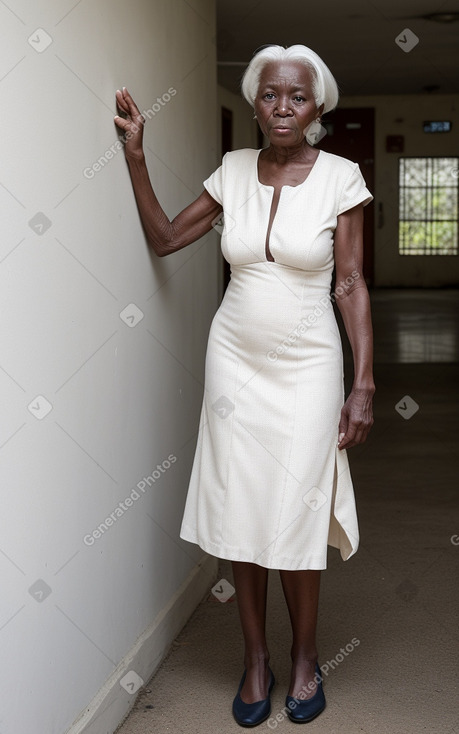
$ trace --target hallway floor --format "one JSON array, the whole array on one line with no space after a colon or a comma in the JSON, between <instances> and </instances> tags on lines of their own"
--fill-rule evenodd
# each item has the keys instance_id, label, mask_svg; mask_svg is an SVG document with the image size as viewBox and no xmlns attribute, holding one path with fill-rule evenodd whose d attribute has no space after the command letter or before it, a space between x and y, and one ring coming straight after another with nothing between
<instances>
[{"instance_id":1,"label":"hallway floor","mask_svg":"<svg viewBox=\"0 0 459 734\"><path fill-rule=\"evenodd\" d=\"M375 423L366 443L349 451L362 539L357 554L344 563L335 548L329 548L329 567L322 575L318 635L319 661L324 669L325 711L304 728L318 734L459 734L458 707L458 634L457 619L459 540L459 518L457 498L458 414L459 290L378 290L371 291L375 344ZM116 734L206 734L244 731L232 719L231 706L243 669L243 649L235 596L222 603L210 592L181 632L156 674L141 690L133 709ZM271 719L257 727L257 731L297 732L299 727L281 715L289 680L290 623L277 572L271 570L268 606L268 640L276 683L273 691ZM231 563L220 561L219 578L232 582ZM345 363L349 364L349 350L345 344Z\"/></svg>"}]
</instances>

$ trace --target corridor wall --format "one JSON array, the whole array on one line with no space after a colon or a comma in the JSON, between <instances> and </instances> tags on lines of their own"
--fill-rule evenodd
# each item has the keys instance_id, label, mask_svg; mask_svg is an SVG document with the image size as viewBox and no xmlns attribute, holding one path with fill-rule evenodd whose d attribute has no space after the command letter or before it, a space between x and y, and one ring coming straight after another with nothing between
<instances>
[{"instance_id":1,"label":"corridor wall","mask_svg":"<svg viewBox=\"0 0 459 734\"><path fill-rule=\"evenodd\" d=\"M218 166L217 137L215 17L213 0L81 0L21 0L0 4L2 55L0 63L2 169L0 176L1 237L0 242L1 355L0 360L0 460L2 508L0 519L0 631L2 704L0 730L2 734L112 733L131 707L139 688L157 667L174 637L215 579L216 562L178 536L197 435L208 330L221 296L221 255L216 231L168 258L159 258L148 251L115 122L115 90L125 85L148 116L144 141L151 180L161 202L171 218L200 194L203 180Z\"/></svg>"}]
</instances>

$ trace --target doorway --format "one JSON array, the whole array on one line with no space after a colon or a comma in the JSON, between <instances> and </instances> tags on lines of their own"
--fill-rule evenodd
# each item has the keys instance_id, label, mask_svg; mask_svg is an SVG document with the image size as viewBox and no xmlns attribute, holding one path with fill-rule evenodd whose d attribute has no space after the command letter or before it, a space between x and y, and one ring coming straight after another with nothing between
<instances>
[{"instance_id":1,"label":"doorway","mask_svg":"<svg viewBox=\"0 0 459 734\"><path fill-rule=\"evenodd\" d=\"M317 146L327 152L344 157L358 164L370 192L374 195L374 108L339 108L323 116L322 123L327 130L327 134L322 138ZM374 283L374 200L365 207L364 226L364 243L363 274L368 287Z\"/></svg>"},{"instance_id":2,"label":"doorway","mask_svg":"<svg viewBox=\"0 0 459 734\"><path fill-rule=\"evenodd\" d=\"M228 152L233 150L233 111L222 106L221 109L221 158ZM223 265L223 294L224 294L230 280L230 266L226 259L222 255Z\"/></svg>"}]
</instances>

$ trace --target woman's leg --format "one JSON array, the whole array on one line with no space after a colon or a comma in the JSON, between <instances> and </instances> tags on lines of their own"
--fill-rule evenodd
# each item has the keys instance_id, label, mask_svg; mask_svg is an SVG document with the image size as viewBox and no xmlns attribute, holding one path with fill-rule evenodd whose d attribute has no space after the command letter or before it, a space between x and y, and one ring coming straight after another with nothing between
<instances>
[{"instance_id":1,"label":"woman's leg","mask_svg":"<svg viewBox=\"0 0 459 734\"><path fill-rule=\"evenodd\" d=\"M240 693L242 700L246 703L252 703L265 699L268 694L269 675L268 668L269 655L265 634L268 569L252 563L232 561L232 566L240 619L245 645L244 663L247 671L244 685Z\"/></svg>"},{"instance_id":2,"label":"woman's leg","mask_svg":"<svg viewBox=\"0 0 459 734\"><path fill-rule=\"evenodd\" d=\"M316 630L320 583L320 571L316 570L289 571L280 570L280 577L289 612L293 635L291 651L292 667L290 687L287 695L308 699L316 693L316 685L314 681L315 667L317 661ZM298 695L302 689L304 693L300 696Z\"/></svg>"}]
</instances>

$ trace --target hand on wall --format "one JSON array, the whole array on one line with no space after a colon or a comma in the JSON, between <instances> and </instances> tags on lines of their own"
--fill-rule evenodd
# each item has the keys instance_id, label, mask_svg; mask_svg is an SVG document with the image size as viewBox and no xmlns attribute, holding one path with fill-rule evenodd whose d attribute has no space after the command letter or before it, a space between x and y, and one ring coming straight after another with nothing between
<instances>
[{"instance_id":1,"label":"hand on wall","mask_svg":"<svg viewBox=\"0 0 459 734\"><path fill-rule=\"evenodd\" d=\"M118 109L122 111L123 116L117 115L114 118L115 124L124 131L123 139L125 143L125 153L126 157L139 158L143 157L143 149L142 145L143 135L143 127L145 123L145 118L140 112L137 106L125 86L124 87L120 90L116 90L116 98Z\"/></svg>"}]
</instances>

